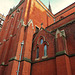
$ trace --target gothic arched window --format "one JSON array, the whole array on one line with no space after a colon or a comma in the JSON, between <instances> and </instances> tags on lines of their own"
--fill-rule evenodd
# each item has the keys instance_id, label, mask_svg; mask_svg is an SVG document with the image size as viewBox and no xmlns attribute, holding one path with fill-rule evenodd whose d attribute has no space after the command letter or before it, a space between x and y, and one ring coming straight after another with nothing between
<instances>
[{"instance_id":1,"label":"gothic arched window","mask_svg":"<svg viewBox=\"0 0 75 75\"><path fill-rule=\"evenodd\" d=\"M37 47L37 51L36 58L39 58L39 47Z\"/></svg>"},{"instance_id":2,"label":"gothic arched window","mask_svg":"<svg viewBox=\"0 0 75 75\"><path fill-rule=\"evenodd\" d=\"M41 45L43 43L43 39L41 39L40 42Z\"/></svg>"},{"instance_id":3,"label":"gothic arched window","mask_svg":"<svg viewBox=\"0 0 75 75\"><path fill-rule=\"evenodd\" d=\"M44 56L47 56L47 45L45 43L44 48Z\"/></svg>"}]
</instances>

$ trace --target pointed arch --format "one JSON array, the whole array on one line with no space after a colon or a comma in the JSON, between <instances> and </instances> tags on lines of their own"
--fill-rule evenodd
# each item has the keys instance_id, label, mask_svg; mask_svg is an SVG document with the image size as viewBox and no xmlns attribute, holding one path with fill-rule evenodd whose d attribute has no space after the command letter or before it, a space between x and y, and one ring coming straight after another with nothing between
<instances>
[{"instance_id":1,"label":"pointed arch","mask_svg":"<svg viewBox=\"0 0 75 75\"><path fill-rule=\"evenodd\" d=\"M38 45L39 43L39 41L42 37L45 42L45 37L44 36L40 36L37 42Z\"/></svg>"},{"instance_id":2,"label":"pointed arch","mask_svg":"<svg viewBox=\"0 0 75 75\"><path fill-rule=\"evenodd\" d=\"M46 43L49 47L49 43L46 41L43 42Z\"/></svg>"},{"instance_id":3,"label":"pointed arch","mask_svg":"<svg viewBox=\"0 0 75 75\"><path fill-rule=\"evenodd\" d=\"M38 43L33 50L35 51L35 50L38 45Z\"/></svg>"}]
</instances>

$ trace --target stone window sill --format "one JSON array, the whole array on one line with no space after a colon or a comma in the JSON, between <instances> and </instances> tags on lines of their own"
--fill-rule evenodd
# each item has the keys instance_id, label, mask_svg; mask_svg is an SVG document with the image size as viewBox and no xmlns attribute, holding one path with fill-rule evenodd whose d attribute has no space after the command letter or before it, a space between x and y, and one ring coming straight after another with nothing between
<instances>
[{"instance_id":1,"label":"stone window sill","mask_svg":"<svg viewBox=\"0 0 75 75\"><path fill-rule=\"evenodd\" d=\"M48 58L48 56L43 56L42 59L44 59Z\"/></svg>"},{"instance_id":2,"label":"stone window sill","mask_svg":"<svg viewBox=\"0 0 75 75\"><path fill-rule=\"evenodd\" d=\"M36 58L35 61L41 60L40 59L40 58Z\"/></svg>"}]
</instances>

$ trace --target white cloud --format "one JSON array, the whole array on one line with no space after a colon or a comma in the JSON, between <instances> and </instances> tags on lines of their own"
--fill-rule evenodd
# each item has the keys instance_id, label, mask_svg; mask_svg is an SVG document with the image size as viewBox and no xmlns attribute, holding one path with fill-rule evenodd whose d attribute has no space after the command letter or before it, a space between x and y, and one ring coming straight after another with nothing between
<instances>
[{"instance_id":1,"label":"white cloud","mask_svg":"<svg viewBox=\"0 0 75 75\"><path fill-rule=\"evenodd\" d=\"M51 3L52 10L54 14L59 11L66 7L74 2L75 2L75 0L50 0L50 5ZM8 13L10 9L11 8L12 8L18 4L20 0L0 0L0 13L4 14L6 16ZM48 8L49 2L49 0L41 0Z\"/></svg>"},{"instance_id":2,"label":"white cloud","mask_svg":"<svg viewBox=\"0 0 75 75\"><path fill-rule=\"evenodd\" d=\"M55 0L55 2L52 2L51 7L52 5L52 9L54 14L58 12L71 4L75 2L75 0Z\"/></svg>"},{"instance_id":3,"label":"white cloud","mask_svg":"<svg viewBox=\"0 0 75 75\"><path fill-rule=\"evenodd\" d=\"M20 0L15 0L17 1L13 0L0 0L0 13L5 15L5 17L8 13L10 9L11 8L12 8L17 5Z\"/></svg>"}]
</instances>

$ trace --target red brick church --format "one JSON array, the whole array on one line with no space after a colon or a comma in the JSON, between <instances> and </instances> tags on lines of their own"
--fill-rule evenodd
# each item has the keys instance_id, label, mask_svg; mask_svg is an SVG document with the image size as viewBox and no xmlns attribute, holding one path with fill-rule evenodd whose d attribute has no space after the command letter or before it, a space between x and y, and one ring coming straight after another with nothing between
<instances>
[{"instance_id":1,"label":"red brick church","mask_svg":"<svg viewBox=\"0 0 75 75\"><path fill-rule=\"evenodd\" d=\"M3 24L3 27L0 33L0 75L75 75L75 3L72 4L54 15L52 12L50 4L48 9L40 0L21 0L17 6L15 8L11 9L10 10Z\"/></svg>"}]
</instances>

